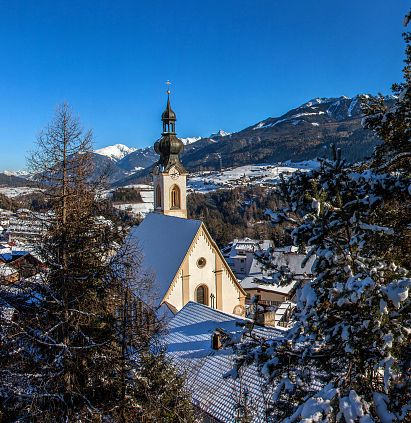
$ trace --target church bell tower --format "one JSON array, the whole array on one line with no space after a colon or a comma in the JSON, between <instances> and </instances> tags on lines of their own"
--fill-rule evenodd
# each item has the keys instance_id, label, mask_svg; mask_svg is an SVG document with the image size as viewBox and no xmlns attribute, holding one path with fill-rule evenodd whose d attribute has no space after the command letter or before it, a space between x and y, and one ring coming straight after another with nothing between
<instances>
[{"instance_id":1,"label":"church bell tower","mask_svg":"<svg viewBox=\"0 0 411 423\"><path fill-rule=\"evenodd\" d=\"M153 171L154 197L154 208L156 212L182 218L187 218L186 193L186 185L187 173L180 161L180 155L184 148L183 142L177 138L175 130L176 114L171 108L170 99L170 90L167 91L167 103L166 108L162 115L163 129L162 136L154 145L155 152L161 157L154 167Z\"/></svg>"}]
</instances>

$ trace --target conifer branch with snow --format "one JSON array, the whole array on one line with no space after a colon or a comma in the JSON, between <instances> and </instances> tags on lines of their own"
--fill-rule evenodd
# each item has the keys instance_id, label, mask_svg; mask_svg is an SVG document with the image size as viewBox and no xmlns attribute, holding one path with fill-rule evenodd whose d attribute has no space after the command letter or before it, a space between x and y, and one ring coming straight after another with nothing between
<instances>
[{"instance_id":1,"label":"conifer branch with snow","mask_svg":"<svg viewBox=\"0 0 411 423\"><path fill-rule=\"evenodd\" d=\"M299 216L291 231L295 245L306 245L316 257L312 270L314 278L299 289L297 295L296 323L282 341L253 340L237 346L238 355L233 375L243 366L254 362L268 383L276 387L271 403L270 421L299 422L311 422L324 421L354 423L410 421L411 413L411 272L410 264L411 250L411 171L410 167L411 83L411 35L406 33L406 66L404 70L404 83L393 87L399 95L393 108L387 110L381 97L364 100L364 127L374 131L384 141L369 161L350 167L341 158L341 152L335 148L333 160L322 160L320 169L305 173L297 172L282 185L283 197L290 206L277 212L279 223Z\"/></svg>"}]
</instances>

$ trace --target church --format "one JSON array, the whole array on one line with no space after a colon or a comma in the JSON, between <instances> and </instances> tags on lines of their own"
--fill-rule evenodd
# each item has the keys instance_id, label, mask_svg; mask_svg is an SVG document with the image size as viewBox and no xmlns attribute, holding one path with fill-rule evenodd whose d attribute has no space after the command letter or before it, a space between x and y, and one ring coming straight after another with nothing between
<instances>
[{"instance_id":1,"label":"church","mask_svg":"<svg viewBox=\"0 0 411 423\"><path fill-rule=\"evenodd\" d=\"M175 129L176 115L170 104L170 92L168 91L167 106L162 115L163 129L162 136L153 147L160 157L152 171L154 191L154 212L147 215L140 225L133 228L130 234L131 241L140 251L142 255L141 269L143 274L154 279L155 304L160 309L173 314L181 310L190 300L227 313L244 315L246 294L202 221L187 218L187 192L186 188L187 172L179 159L184 147L183 142L177 138Z\"/></svg>"}]
</instances>

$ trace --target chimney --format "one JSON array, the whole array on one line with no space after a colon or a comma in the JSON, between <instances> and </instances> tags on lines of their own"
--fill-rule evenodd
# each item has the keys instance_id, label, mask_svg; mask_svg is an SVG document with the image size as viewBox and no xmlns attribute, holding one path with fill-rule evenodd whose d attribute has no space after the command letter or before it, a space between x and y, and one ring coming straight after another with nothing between
<instances>
[{"instance_id":1,"label":"chimney","mask_svg":"<svg viewBox=\"0 0 411 423\"><path fill-rule=\"evenodd\" d=\"M218 350L222 348L222 345L221 332L217 330L215 330L212 335L211 342L211 346L213 350Z\"/></svg>"}]
</instances>

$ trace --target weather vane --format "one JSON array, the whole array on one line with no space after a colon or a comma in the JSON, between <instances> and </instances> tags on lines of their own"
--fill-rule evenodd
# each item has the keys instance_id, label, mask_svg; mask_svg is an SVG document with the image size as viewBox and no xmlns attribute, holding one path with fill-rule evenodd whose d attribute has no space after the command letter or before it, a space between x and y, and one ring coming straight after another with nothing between
<instances>
[{"instance_id":1,"label":"weather vane","mask_svg":"<svg viewBox=\"0 0 411 423\"><path fill-rule=\"evenodd\" d=\"M170 93L170 87L171 83L168 79L166 82L167 87L168 87L167 92L168 96Z\"/></svg>"}]
</instances>

